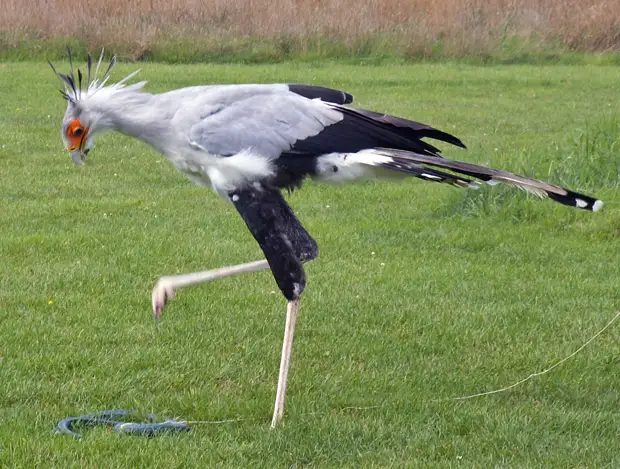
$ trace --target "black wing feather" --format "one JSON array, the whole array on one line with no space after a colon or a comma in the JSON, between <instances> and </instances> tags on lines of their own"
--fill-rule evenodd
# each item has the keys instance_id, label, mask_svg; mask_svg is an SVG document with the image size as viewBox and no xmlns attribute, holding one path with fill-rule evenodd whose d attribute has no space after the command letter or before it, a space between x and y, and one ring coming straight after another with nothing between
<instances>
[{"instance_id":1,"label":"black wing feather","mask_svg":"<svg viewBox=\"0 0 620 469\"><path fill-rule=\"evenodd\" d=\"M315 172L317 158L328 153L353 153L363 150L377 148L388 148L441 158L440 150L422 139L426 137L430 137L465 148L460 139L428 125L366 110L360 110L341 105L333 104L343 115L343 120L326 127L316 135L296 142L275 161L279 169L271 183L278 187L293 189L300 186L305 177Z\"/></svg>"},{"instance_id":2,"label":"black wing feather","mask_svg":"<svg viewBox=\"0 0 620 469\"><path fill-rule=\"evenodd\" d=\"M289 151L285 152L282 156L319 156L323 154L336 152L340 153L355 152L367 149L382 147L408 151L430 156L439 156L440 150L421 139L425 137L433 137L463 147L462 142L456 137L423 124L368 111L355 109L344 106L336 106L343 114L343 119L339 122L326 127L317 135L296 142Z\"/></svg>"},{"instance_id":3,"label":"black wing feather","mask_svg":"<svg viewBox=\"0 0 620 469\"><path fill-rule=\"evenodd\" d=\"M466 149L466 147L460 139L452 135L440 130L434 128L429 125L393 116L363 109L355 109L356 112L371 118L377 121L386 123L395 127L394 131L398 132L404 136L410 136L414 138L422 138L427 137L446 142L460 147Z\"/></svg>"},{"instance_id":4,"label":"black wing feather","mask_svg":"<svg viewBox=\"0 0 620 469\"><path fill-rule=\"evenodd\" d=\"M343 91L317 86L293 84L289 84L289 90L294 93L310 99L316 99L318 98L326 102L337 104L348 104L353 102L353 96L350 94Z\"/></svg>"}]
</instances>

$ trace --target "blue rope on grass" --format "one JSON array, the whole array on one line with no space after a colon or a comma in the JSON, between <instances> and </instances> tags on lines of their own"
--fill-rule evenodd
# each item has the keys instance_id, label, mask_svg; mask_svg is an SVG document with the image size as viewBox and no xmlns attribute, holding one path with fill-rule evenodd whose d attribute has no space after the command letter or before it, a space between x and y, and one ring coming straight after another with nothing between
<instances>
[{"instance_id":1,"label":"blue rope on grass","mask_svg":"<svg viewBox=\"0 0 620 469\"><path fill-rule=\"evenodd\" d=\"M167 419L162 422L156 422L158 416L151 414L147 415L150 422L146 423L128 422L120 420L120 418L139 414L137 411L117 410L106 410L101 412L66 418L58 422L55 428L56 432L68 435L78 439L82 439L82 435L74 431L74 425L81 425L88 426L105 425L110 427L116 432L151 437L164 433L188 432L191 428L184 422L171 419Z\"/></svg>"}]
</instances>

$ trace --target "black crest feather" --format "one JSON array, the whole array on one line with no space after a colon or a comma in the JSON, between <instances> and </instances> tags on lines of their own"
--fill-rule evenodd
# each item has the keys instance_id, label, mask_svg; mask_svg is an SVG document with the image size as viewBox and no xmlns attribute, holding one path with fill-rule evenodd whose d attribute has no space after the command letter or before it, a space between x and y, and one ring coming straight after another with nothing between
<instances>
[{"instance_id":1,"label":"black crest feather","mask_svg":"<svg viewBox=\"0 0 620 469\"><path fill-rule=\"evenodd\" d=\"M64 89L59 90L64 99L74 104L78 102L82 97L82 90L84 82L84 75L78 67L77 72L77 81L74 72L73 61L71 48L67 45L67 53L69 61L69 74L59 73L54 65L48 59L48 63L57 77L61 80ZM97 77L104 54L104 49L102 48L94 74L93 73L93 62L91 54L88 52L87 61L87 71L85 87L88 91L93 85L97 87L101 86L110 75L116 63L116 56L112 57L105 73L99 82Z\"/></svg>"}]
</instances>

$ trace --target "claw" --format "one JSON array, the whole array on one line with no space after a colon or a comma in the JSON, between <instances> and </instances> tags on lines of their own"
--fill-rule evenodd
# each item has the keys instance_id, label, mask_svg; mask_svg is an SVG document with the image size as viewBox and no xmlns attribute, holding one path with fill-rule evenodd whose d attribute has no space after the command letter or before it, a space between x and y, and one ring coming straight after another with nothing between
<instances>
[{"instance_id":1,"label":"claw","mask_svg":"<svg viewBox=\"0 0 620 469\"><path fill-rule=\"evenodd\" d=\"M174 298L175 295L173 287L167 277L161 277L152 290L152 300L153 316L155 320L159 320L168 301Z\"/></svg>"}]
</instances>

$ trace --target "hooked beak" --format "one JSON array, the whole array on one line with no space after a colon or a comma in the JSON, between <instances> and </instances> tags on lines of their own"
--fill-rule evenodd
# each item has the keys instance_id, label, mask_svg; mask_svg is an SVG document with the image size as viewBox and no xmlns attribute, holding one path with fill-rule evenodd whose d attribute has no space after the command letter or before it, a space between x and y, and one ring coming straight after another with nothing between
<instances>
[{"instance_id":1,"label":"hooked beak","mask_svg":"<svg viewBox=\"0 0 620 469\"><path fill-rule=\"evenodd\" d=\"M89 148L86 148L87 140L87 136L88 132L85 130L84 134L77 147L69 148L71 158L76 164L80 165L84 164L86 156L90 150Z\"/></svg>"},{"instance_id":2,"label":"hooked beak","mask_svg":"<svg viewBox=\"0 0 620 469\"><path fill-rule=\"evenodd\" d=\"M76 164L80 165L84 164L86 156L89 151L89 149L79 149L71 152L71 158Z\"/></svg>"}]
</instances>

